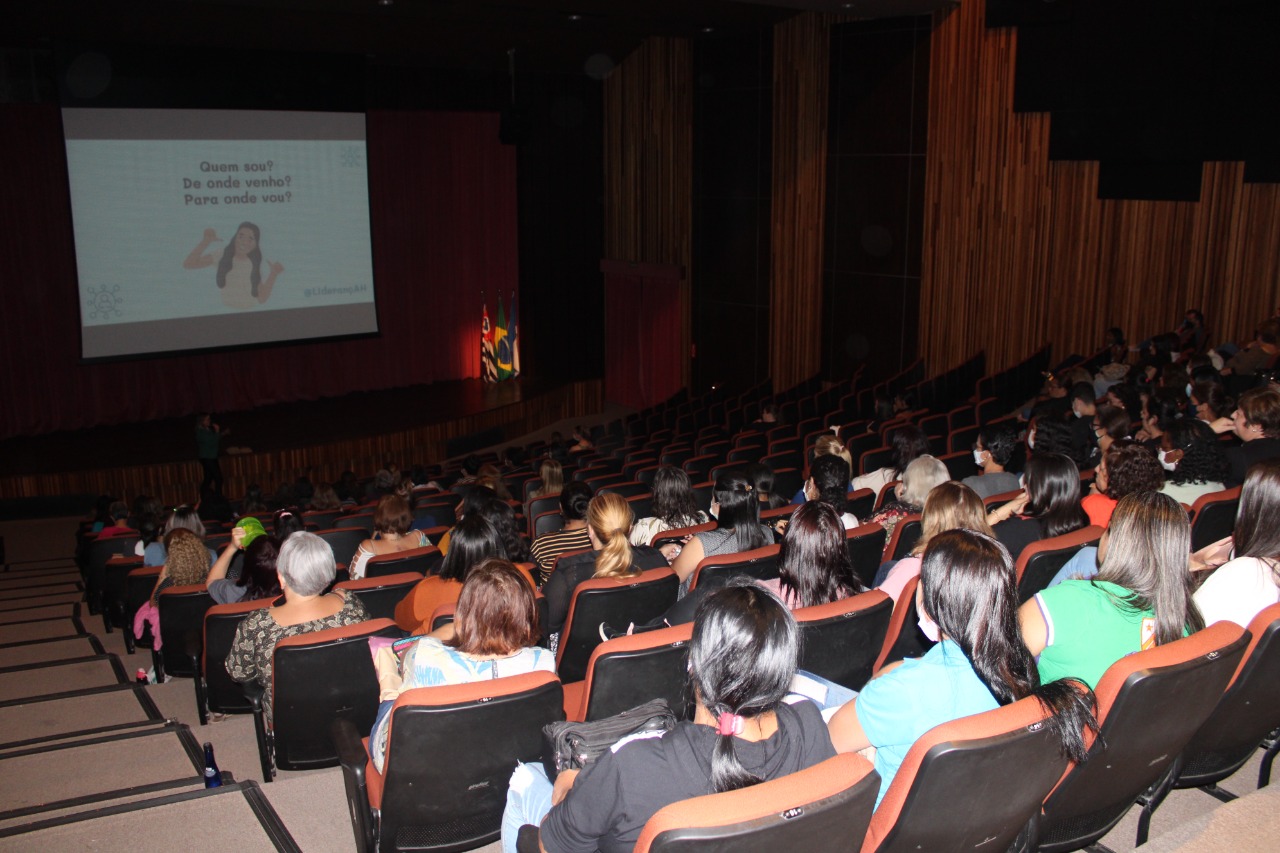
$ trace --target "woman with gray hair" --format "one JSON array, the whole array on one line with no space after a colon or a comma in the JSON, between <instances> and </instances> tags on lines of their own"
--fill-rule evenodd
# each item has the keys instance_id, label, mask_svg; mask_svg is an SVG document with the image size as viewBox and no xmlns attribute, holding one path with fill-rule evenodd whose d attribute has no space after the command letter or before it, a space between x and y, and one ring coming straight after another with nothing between
<instances>
[{"instance_id":1,"label":"woman with gray hair","mask_svg":"<svg viewBox=\"0 0 1280 853\"><path fill-rule=\"evenodd\" d=\"M146 546L143 552L144 566L160 566L165 564L167 557L165 541L173 530L178 529L189 530L199 538L204 539L206 535L206 527L195 509L188 505L183 505L173 509L162 528L160 536ZM210 566L216 559L216 554L209 548Z\"/></svg>"},{"instance_id":2,"label":"woman with gray hair","mask_svg":"<svg viewBox=\"0 0 1280 853\"><path fill-rule=\"evenodd\" d=\"M369 620L370 617L356 595L344 595L343 591L324 592L335 579L336 567L332 550L326 542L312 533L298 532L289 537L280 548L277 563L277 571L284 600L264 609L252 611L239 625L226 662L227 671L233 679L242 682L255 681L264 686L271 685L274 648L281 639L330 628L341 627ZM264 694L264 708L269 721L272 715L271 690Z\"/></svg>"},{"instance_id":3,"label":"woman with gray hair","mask_svg":"<svg viewBox=\"0 0 1280 853\"><path fill-rule=\"evenodd\" d=\"M878 523L886 530L886 550L897 524L908 515L922 513L925 500L934 487L950 480L949 472L944 463L931 455L925 454L910 462L903 473L901 482L895 487L896 500L886 502L874 515L865 520L865 524Z\"/></svg>"}]
</instances>

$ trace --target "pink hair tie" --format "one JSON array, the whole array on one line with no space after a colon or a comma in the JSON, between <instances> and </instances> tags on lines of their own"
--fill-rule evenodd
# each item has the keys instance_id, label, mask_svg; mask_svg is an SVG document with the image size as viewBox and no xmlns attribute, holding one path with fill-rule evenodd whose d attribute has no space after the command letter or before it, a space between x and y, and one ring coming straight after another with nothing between
<instances>
[{"instance_id":1,"label":"pink hair tie","mask_svg":"<svg viewBox=\"0 0 1280 853\"><path fill-rule=\"evenodd\" d=\"M743 730L744 724L744 719L742 716L726 712L720 715L718 721L718 734L724 736L726 735L731 736L740 734Z\"/></svg>"}]
</instances>

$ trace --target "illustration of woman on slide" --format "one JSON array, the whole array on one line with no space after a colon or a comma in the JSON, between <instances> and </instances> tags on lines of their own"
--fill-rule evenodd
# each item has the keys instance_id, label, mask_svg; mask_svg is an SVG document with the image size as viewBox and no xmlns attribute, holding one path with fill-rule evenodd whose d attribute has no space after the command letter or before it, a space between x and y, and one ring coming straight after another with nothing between
<instances>
[{"instance_id":1,"label":"illustration of woman on slide","mask_svg":"<svg viewBox=\"0 0 1280 853\"><path fill-rule=\"evenodd\" d=\"M264 282L261 276L262 254L260 246L260 229L254 223L242 222L237 230L229 253L225 247L212 252L207 251L212 243L221 241L213 228L206 228L201 241L184 260L183 267L189 270L201 269L217 264L216 280L224 302L228 307L241 310L253 308L269 299L277 278L285 269L279 262L269 262L268 275Z\"/></svg>"}]
</instances>

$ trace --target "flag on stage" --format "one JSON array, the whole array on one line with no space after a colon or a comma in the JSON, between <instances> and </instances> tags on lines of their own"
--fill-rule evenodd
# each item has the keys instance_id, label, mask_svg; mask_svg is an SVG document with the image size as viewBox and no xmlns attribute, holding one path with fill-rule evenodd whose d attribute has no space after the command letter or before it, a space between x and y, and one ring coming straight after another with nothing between
<instances>
[{"instance_id":1,"label":"flag on stage","mask_svg":"<svg viewBox=\"0 0 1280 853\"><path fill-rule=\"evenodd\" d=\"M498 315L497 324L494 333L494 350L496 354L497 374L499 382L512 376L512 355L503 302L499 293L498 300Z\"/></svg>"},{"instance_id":2,"label":"flag on stage","mask_svg":"<svg viewBox=\"0 0 1280 853\"><path fill-rule=\"evenodd\" d=\"M494 334L487 311L487 303L482 303L481 351L481 359L482 379L487 382L498 382L498 375L494 349Z\"/></svg>"},{"instance_id":3,"label":"flag on stage","mask_svg":"<svg viewBox=\"0 0 1280 853\"><path fill-rule=\"evenodd\" d=\"M518 301L515 293L513 291L510 320L509 335L511 343L512 361L512 375L518 377L521 371L520 364L519 341L519 329L517 309Z\"/></svg>"}]
</instances>

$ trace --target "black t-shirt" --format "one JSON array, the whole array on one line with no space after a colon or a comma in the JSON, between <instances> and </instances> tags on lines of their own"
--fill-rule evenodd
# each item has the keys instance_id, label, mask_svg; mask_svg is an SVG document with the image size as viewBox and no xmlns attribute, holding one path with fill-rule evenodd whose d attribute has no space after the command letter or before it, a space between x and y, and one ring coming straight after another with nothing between
<instances>
[{"instance_id":1,"label":"black t-shirt","mask_svg":"<svg viewBox=\"0 0 1280 853\"><path fill-rule=\"evenodd\" d=\"M548 633L552 634L560 632L567 617L574 590L578 585L594 576L597 552L591 551L562 559L557 563L542 590L548 604ZM632 566L639 571L668 567L666 559L659 550L646 546L632 546Z\"/></svg>"},{"instance_id":2,"label":"black t-shirt","mask_svg":"<svg viewBox=\"0 0 1280 853\"><path fill-rule=\"evenodd\" d=\"M549 853L630 853L648 819L666 805L710 793L711 757L719 737L712 727L683 721L670 732L639 735L624 739L581 772L567 798L552 810L541 826L540 840ZM755 742L735 739L736 753L745 768L768 781L809 767L836 755L817 705L805 700L794 705L780 705L777 711L778 731L766 740Z\"/></svg>"},{"instance_id":3,"label":"black t-shirt","mask_svg":"<svg viewBox=\"0 0 1280 853\"><path fill-rule=\"evenodd\" d=\"M1040 520L1033 518L1014 517L998 523L992 528L998 540L1006 547L1015 563L1025 547L1044 538L1044 532Z\"/></svg>"},{"instance_id":4,"label":"black t-shirt","mask_svg":"<svg viewBox=\"0 0 1280 853\"><path fill-rule=\"evenodd\" d=\"M1240 485L1244 482L1249 466L1261 460L1280 456L1280 439L1264 437L1243 443L1239 446L1227 449L1225 453L1230 465L1230 471L1225 486L1232 487Z\"/></svg>"}]
</instances>

